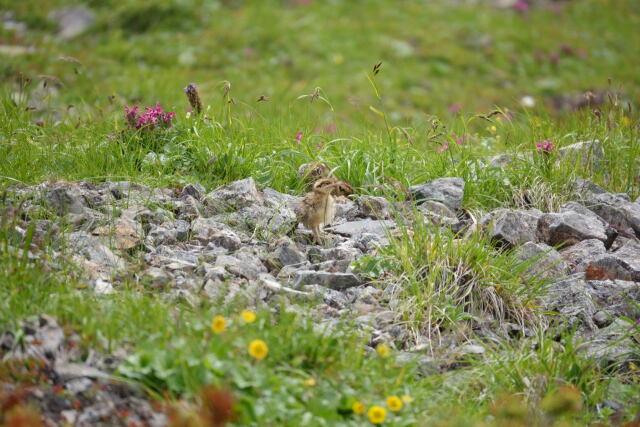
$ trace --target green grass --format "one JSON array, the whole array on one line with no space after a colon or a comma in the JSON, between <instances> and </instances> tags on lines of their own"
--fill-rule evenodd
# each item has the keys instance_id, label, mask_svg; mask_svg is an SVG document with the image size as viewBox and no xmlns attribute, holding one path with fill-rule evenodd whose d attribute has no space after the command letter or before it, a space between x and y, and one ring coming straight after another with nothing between
<instances>
[{"instance_id":1,"label":"green grass","mask_svg":"<svg viewBox=\"0 0 640 427\"><path fill-rule=\"evenodd\" d=\"M45 180L134 180L154 186L178 186L197 181L209 188L249 176L284 193L302 194L297 168L308 161L321 160L359 192L403 201L407 186L442 176L459 176L466 180L464 207L477 217L493 208L534 206L548 212L570 198L569 183L577 177L588 178L610 190L638 197L638 125L640 9L635 0L592 0L561 2L559 12L541 6L522 16L512 10L442 1L403 1L394 6L380 0L315 2L300 6L277 0L208 2L191 0L161 2L91 1L97 21L85 35L67 42L44 36L56 26L47 18L50 9L68 4L59 0L11 2L0 4L30 26L25 36L0 28L3 43L35 46L35 53L3 58L0 64L0 187L37 184ZM245 326L236 316L246 302L225 307L203 300L194 305L169 299L128 277L115 296L94 296L83 289L81 274L67 259L63 244L53 238L39 260L25 260L10 217L0 228L0 315L0 324L14 328L26 317L48 312L80 332L87 346L107 351L124 346L133 353L119 373L144 386L152 395L197 399L202 385L213 384L231 389L239 401L239 423L269 425L361 425L363 418L349 412L354 399L381 405L389 394L409 394L416 400L392 417L394 425L524 423L528 414L539 424L607 422L611 414L602 402L611 398L624 407L622 418L631 419L638 397L637 376L604 371L576 351L570 331L545 330L534 302L545 287L521 280L522 265L477 234L463 241L423 226L393 239L391 247L359 263L379 286L399 282L402 320L417 333L436 335L454 330L465 335L483 313L530 325L538 336L487 345L486 355L442 362L457 369L423 372L418 363L396 364L393 359L363 353L363 341L346 318L332 333L318 331L309 317L291 314L287 301L259 311L257 323ZM500 169L486 167L481 159L496 153L534 152L534 143L547 138L560 147L581 141L600 140L605 154L595 163L538 154ZM126 129L123 106L156 104L176 113L175 124L164 132L136 132ZM597 107L574 112L551 109L555 97L610 90L611 99ZM190 116L183 86L197 82L205 105L205 117ZM576 390L583 409L553 413L549 405ZM269 343L269 357L257 363L245 352L249 341L258 337ZM232 323L222 336L213 336L208 325L215 314L224 314ZM528 94L538 101L533 108L520 107L519 99ZM454 103L463 106L459 114L448 111ZM374 76L373 66L382 60L382 71ZM310 101L316 87L323 98ZM65 254L54 259L52 247ZM557 66L549 57L558 53ZM271 100L255 102L263 94Z\"/></svg>"}]
</instances>

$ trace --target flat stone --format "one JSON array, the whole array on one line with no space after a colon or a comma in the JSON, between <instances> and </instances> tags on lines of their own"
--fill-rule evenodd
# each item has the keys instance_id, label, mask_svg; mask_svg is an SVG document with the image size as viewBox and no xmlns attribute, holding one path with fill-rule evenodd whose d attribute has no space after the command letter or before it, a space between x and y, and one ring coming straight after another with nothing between
<instances>
[{"instance_id":1,"label":"flat stone","mask_svg":"<svg viewBox=\"0 0 640 427\"><path fill-rule=\"evenodd\" d=\"M50 20L51 19L58 22L58 33L59 37L66 40L78 36L88 29L93 23L95 19L95 14L92 10L79 6L69 7L52 11L49 15Z\"/></svg>"},{"instance_id":2,"label":"flat stone","mask_svg":"<svg viewBox=\"0 0 640 427\"><path fill-rule=\"evenodd\" d=\"M598 193L600 194L592 194L583 201L584 205L614 227L620 231L632 234L636 236L640 236L640 204L631 202L628 195L624 194Z\"/></svg>"},{"instance_id":3,"label":"flat stone","mask_svg":"<svg viewBox=\"0 0 640 427\"><path fill-rule=\"evenodd\" d=\"M569 267L559 253L553 248L545 244L541 243L526 242L514 251L520 262L532 261L523 274L527 277L533 278L550 280L559 279L566 276L569 271Z\"/></svg>"},{"instance_id":4,"label":"flat stone","mask_svg":"<svg viewBox=\"0 0 640 427\"><path fill-rule=\"evenodd\" d=\"M569 211L567 212L543 214L539 219L537 228L540 240L552 246L569 246L588 239L596 239L602 241L606 247L611 245L615 236L609 236L603 223L592 217Z\"/></svg>"},{"instance_id":5,"label":"flat stone","mask_svg":"<svg viewBox=\"0 0 640 427\"><path fill-rule=\"evenodd\" d=\"M47 205L59 215L64 215L69 213L78 214L83 214L86 204L81 191L77 188L64 185L60 185L46 192L45 199Z\"/></svg>"},{"instance_id":6,"label":"flat stone","mask_svg":"<svg viewBox=\"0 0 640 427\"><path fill-rule=\"evenodd\" d=\"M215 264L224 267L226 271L234 275L242 277L251 280L256 280L261 273L267 273L267 270L258 257L246 251L240 251L232 255L222 255L217 258Z\"/></svg>"},{"instance_id":7,"label":"flat stone","mask_svg":"<svg viewBox=\"0 0 640 427\"><path fill-rule=\"evenodd\" d=\"M205 187L200 184L188 184L184 186L181 192L182 197L188 196L192 197L196 200L200 200L205 192Z\"/></svg>"},{"instance_id":8,"label":"flat stone","mask_svg":"<svg viewBox=\"0 0 640 427\"><path fill-rule=\"evenodd\" d=\"M241 239L226 225L211 218L198 218L191 224L192 235L193 239L197 240L203 243L212 243L217 246L230 250L237 250L241 248L242 244Z\"/></svg>"},{"instance_id":9,"label":"flat stone","mask_svg":"<svg viewBox=\"0 0 640 427\"><path fill-rule=\"evenodd\" d=\"M343 290L361 284L360 280L352 273L333 273L322 271L316 271L304 270L302 271L297 271L295 274L293 286L299 288L305 285L321 285L336 290Z\"/></svg>"},{"instance_id":10,"label":"flat stone","mask_svg":"<svg viewBox=\"0 0 640 427\"><path fill-rule=\"evenodd\" d=\"M356 204L358 207L361 215L375 219L378 219L382 220L391 218L390 202L386 198L374 196L365 195L360 197L356 200Z\"/></svg>"},{"instance_id":11,"label":"flat stone","mask_svg":"<svg viewBox=\"0 0 640 427\"><path fill-rule=\"evenodd\" d=\"M114 269L120 269L124 268L125 264L123 260L112 252L108 247L100 243L97 239L93 238L85 232L81 231L70 233L68 238L69 244L74 252L99 265Z\"/></svg>"},{"instance_id":12,"label":"flat stone","mask_svg":"<svg viewBox=\"0 0 640 427\"><path fill-rule=\"evenodd\" d=\"M515 247L523 244L527 242L538 242L538 220L543 215L541 211L537 210L526 210L498 209L490 213L480 220L480 225L485 227L489 237L493 240L509 247Z\"/></svg>"},{"instance_id":13,"label":"flat stone","mask_svg":"<svg viewBox=\"0 0 640 427\"><path fill-rule=\"evenodd\" d=\"M109 375L98 369L87 365L76 363L56 363L54 367L55 372L61 379L67 380L84 377L93 378L109 378Z\"/></svg>"},{"instance_id":14,"label":"flat stone","mask_svg":"<svg viewBox=\"0 0 640 427\"><path fill-rule=\"evenodd\" d=\"M351 237L358 236L366 233L384 236L388 230L396 227L396 223L394 221L386 220L381 220L363 219L365 220L352 221L346 222L336 226L329 228L330 231L337 234Z\"/></svg>"},{"instance_id":15,"label":"flat stone","mask_svg":"<svg viewBox=\"0 0 640 427\"><path fill-rule=\"evenodd\" d=\"M276 242L273 250L269 252L268 256L271 261L274 261L278 268L289 265L295 265L303 263L307 261L306 256L300 251L295 243L289 237L283 237Z\"/></svg>"},{"instance_id":16,"label":"flat stone","mask_svg":"<svg viewBox=\"0 0 640 427\"><path fill-rule=\"evenodd\" d=\"M93 287L95 293L98 294L104 295L113 294L114 292L113 285L109 282L101 279L97 279L94 284Z\"/></svg>"},{"instance_id":17,"label":"flat stone","mask_svg":"<svg viewBox=\"0 0 640 427\"><path fill-rule=\"evenodd\" d=\"M572 246L563 249L559 252L574 273L584 271L589 263L607 252L603 242L601 240L593 239L586 239Z\"/></svg>"},{"instance_id":18,"label":"flat stone","mask_svg":"<svg viewBox=\"0 0 640 427\"><path fill-rule=\"evenodd\" d=\"M221 213L229 211L238 210L256 204L263 205L265 199L258 189L254 179L250 177L245 179L233 182L226 185L219 189L213 191L206 195L205 199L205 203L217 213Z\"/></svg>"},{"instance_id":19,"label":"flat stone","mask_svg":"<svg viewBox=\"0 0 640 427\"><path fill-rule=\"evenodd\" d=\"M451 209L456 210L461 209L464 192L465 183L462 178L439 178L426 183L409 187L409 191L417 201L431 200L441 202Z\"/></svg>"}]
</instances>

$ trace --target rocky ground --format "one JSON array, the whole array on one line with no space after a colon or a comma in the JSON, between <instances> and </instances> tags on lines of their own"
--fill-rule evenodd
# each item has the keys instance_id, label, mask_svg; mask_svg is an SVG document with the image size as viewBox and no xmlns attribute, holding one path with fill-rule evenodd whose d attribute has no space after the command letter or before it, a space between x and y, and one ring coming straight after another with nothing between
<instances>
[{"instance_id":1,"label":"rocky ground","mask_svg":"<svg viewBox=\"0 0 640 427\"><path fill-rule=\"evenodd\" d=\"M316 301L312 314L321 322L330 324L346 317L371 329L370 347L379 342L395 343L401 359L425 348L430 339L421 331L408 328L400 320L394 293L364 280L353 268L353 262L389 243L397 231L418 221L452 229L463 240L474 229L484 230L498 246L513 250L522 261L534 260L524 275L550 283L539 303L550 324L566 323L576 328L583 350L602 362L623 370L637 358L629 321L640 319L640 241L640 203L623 194L611 194L591 182L578 180L575 184L573 201L563 204L557 212L545 212L535 209L496 209L477 221L462 208L465 183L461 178L442 178L409 188L413 202L391 202L381 197L363 196L339 199L335 224L326 229L326 245L311 244L311 233L297 225L293 209L300 199L268 188L261 192L252 178L248 178L208 192L197 184L178 189L154 189L131 182L49 182L30 187L10 188L3 197L3 218L16 224L12 231L27 238L31 226L35 227L28 257L69 258L81 271L90 292L98 294L117 293L123 281L133 282L160 294L195 302L203 297L226 303L239 296L261 307L275 296L288 298L294 308L297 302ZM109 378L127 351L109 355L77 351L79 338L73 331L63 330L55 319L43 314L39 319L25 320L21 333L6 331L0 338L0 355L5 363L30 357L39 362L32 370L56 385L53 392L30 388L27 395L41 403L43 412L52 425L64 421L76 425L110 425L115 423L161 425L168 422L162 411L148 402L138 390ZM478 327L477 335L509 337L534 333L524 325L504 323L490 331ZM444 346L449 355L484 352L474 341L450 339ZM447 368L436 357L422 355L425 370ZM15 392L17 385L5 384L0 392Z\"/></svg>"}]
</instances>

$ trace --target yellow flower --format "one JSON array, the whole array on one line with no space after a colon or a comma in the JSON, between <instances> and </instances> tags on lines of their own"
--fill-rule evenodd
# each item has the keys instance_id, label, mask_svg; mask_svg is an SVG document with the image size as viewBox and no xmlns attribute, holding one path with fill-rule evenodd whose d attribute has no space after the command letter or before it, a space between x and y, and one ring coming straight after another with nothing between
<instances>
[{"instance_id":1,"label":"yellow flower","mask_svg":"<svg viewBox=\"0 0 640 427\"><path fill-rule=\"evenodd\" d=\"M308 387L312 387L316 385L316 382L314 378L310 378L304 381L304 385Z\"/></svg>"},{"instance_id":2,"label":"yellow flower","mask_svg":"<svg viewBox=\"0 0 640 427\"><path fill-rule=\"evenodd\" d=\"M364 413L365 411L365 406L361 401L357 401L352 404L351 408L354 413L360 415Z\"/></svg>"},{"instance_id":3,"label":"yellow flower","mask_svg":"<svg viewBox=\"0 0 640 427\"><path fill-rule=\"evenodd\" d=\"M383 357L387 357L390 353L390 349L387 345L383 344L378 344L376 348L376 350L379 355Z\"/></svg>"},{"instance_id":4,"label":"yellow flower","mask_svg":"<svg viewBox=\"0 0 640 427\"><path fill-rule=\"evenodd\" d=\"M402 401L407 404L413 402L414 400L414 398L409 395L405 395L401 396Z\"/></svg>"},{"instance_id":5,"label":"yellow flower","mask_svg":"<svg viewBox=\"0 0 640 427\"><path fill-rule=\"evenodd\" d=\"M490 126L488 129L489 131L493 133L497 131L497 130L496 126Z\"/></svg>"},{"instance_id":6,"label":"yellow flower","mask_svg":"<svg viewBox=\"0 0 640 427\"><path fill-rule=\"evenodd\" d=\"M241 312L241 316L245 323L253 323L256 319L256 314L253 312L248 310L244 310Z\"/></svg>"},{"instance_id":7,"label":"yellow flower","mask_svg":"<svg viewBox=\"0 0 640 427\"><path fill-rule=\"evenodd\" d=\"M621 120L622 125L624 126L628 126L631 122L630 118L626 116L623 116Z\"/></svg>"},{"instance_id":8,"label":"yellow flower","mask_svg":"<svg viewBox=\"0 0 640 427\"><path fill-rule=\"evenodd\" d=\"M220 334L225 331L226 327L226 321L224 317L219 315L215 316L211 323L211 328L214 333L219 334Z\"/></svg>"},{"instance_id":9,"label":"yellow flower","mask_svg":"<svg viewBox=\"0 0 640 427\"><path fill-rule=\"evenodd\" d=\"M386 398L386 403L390 410L394 411L398 411L402 409L403 405L403 403L401 399L397 396L390 396Z\"/></svg>"},{"instance_id":10,"label":"yellow flower","mask_svg":"<svg viewBox=\"0 0 640 427\"><path fill-rule=\"evenodd\" d=\"M369 420L374 424L380 424L384 422L385 421L387 412L386 409L380 406L373 406L371 407L370 407L367 413Z\"/></svg>"},{"instance_id":11,"label":"yellow flower","mask_svg":"<svg viewBox=\"0 0 640 427\"><path fill-rule=\"evenodd\" d=\"M264 359L267 355L269 350L267 344L263 340L257 339L251 342L248 349L249 354L253 357L259 360Z\"/></svg>"}]
</instances>

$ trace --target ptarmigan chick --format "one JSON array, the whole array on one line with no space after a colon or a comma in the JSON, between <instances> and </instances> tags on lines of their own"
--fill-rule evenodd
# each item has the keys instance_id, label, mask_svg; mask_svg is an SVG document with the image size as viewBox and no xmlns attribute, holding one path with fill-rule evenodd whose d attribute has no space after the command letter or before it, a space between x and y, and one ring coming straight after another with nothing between
<instances>
[{"instance_id":1,"label":"ptarmigan chick","mask_svg":"<svg viewBox=\"0 0 640 427\"><path fill-rule=\"evenodd\" d=\"M353 193L352 185L334 178L321 178L314 182L311 190L303 199L296 208L295 211L299 222L312 231L314 240L317 244L321 244L321 233L320 228L322 224L327 225L331 224L335 215L335 195L348 195Z\"/></svg>"}]
</instances>

